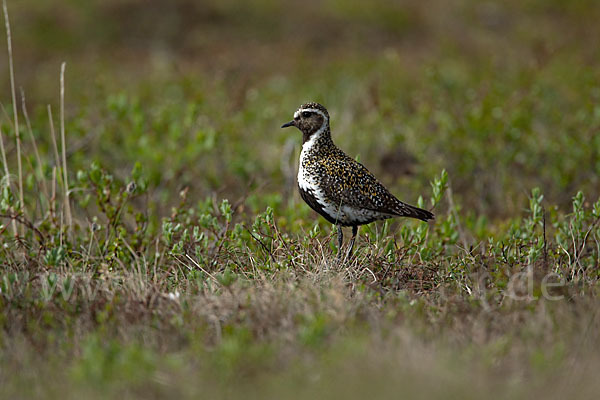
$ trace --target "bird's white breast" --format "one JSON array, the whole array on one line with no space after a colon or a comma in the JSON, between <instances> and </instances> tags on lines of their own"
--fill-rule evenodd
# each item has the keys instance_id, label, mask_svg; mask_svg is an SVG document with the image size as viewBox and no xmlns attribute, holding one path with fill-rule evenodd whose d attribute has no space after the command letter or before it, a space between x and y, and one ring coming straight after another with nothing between
<instances>
[{"instance_id":1,"label":"bird's white breast","mask_svg":"<svg viewBox=\"0 0 600 400\"><path fill-rule=\"evenodd\" d=\"M305 167L309 164L317 162L316 158L318 149L316 148L318 139L326 128L326 123L325 125L312 135L309 140L303 144L301 153L297 178L300 189L310 192L314 196L316 200L323 208L323 210L335 219L342 221L346 217L344 212L339 205L335 205L328 201L324 192L319 185L319 179L315 174L311 174L311 170Z\"/></svg>"},{"instance_id":2,"label":"bird's white breast","mask_svg":"<svg viewBox=\"0 0 600 400\"><path fill-rule=\"evenodd\" d=\"M308 190L314 190L318 189L315 177L309 174L305 167L306 164L311 162L310 158L316 157L316 145L317 141L325 129L326 128L325 124L316 132L303 144L300 156L299 166L297 180L298 178L298 184L301 189ZM316 162L313 159L312 162Z\"/></svg>"}]
</instances>

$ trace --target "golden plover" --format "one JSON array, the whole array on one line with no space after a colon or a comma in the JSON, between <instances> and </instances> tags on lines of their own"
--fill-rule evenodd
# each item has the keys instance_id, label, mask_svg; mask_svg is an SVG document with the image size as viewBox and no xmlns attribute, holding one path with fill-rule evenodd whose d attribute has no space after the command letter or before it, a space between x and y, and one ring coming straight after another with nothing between
<instances>
[{"instance_id":1,"label":"golden plover","mask_svg":"<svg viewBox=\"0 0 600 400\"><path fill-rule=\"evenodd\" d=\"M380 220L396 217L410 217L425 221L434 219L434 214L426 210L415 207L400 201L385 188L363 165L348 156L334 144L331 137L328 111L320 104L312 102L302 105L294 114L294 119L281 127L283 128L294 126L303 133L303 142L297 178L300 193L305 202L327 220L338 226L338 256L340 256L343 239L342 226L352 226L352 236L347 255L351 254L359 226Z\"/></svg>"}]
</instances>

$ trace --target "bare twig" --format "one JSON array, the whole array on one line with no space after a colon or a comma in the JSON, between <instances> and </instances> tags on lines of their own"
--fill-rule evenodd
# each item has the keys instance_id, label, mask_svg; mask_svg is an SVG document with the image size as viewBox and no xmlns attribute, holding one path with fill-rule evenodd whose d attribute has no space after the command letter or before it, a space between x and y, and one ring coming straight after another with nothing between
<instances>
[{"instance_id":1,"label":"bare twig","mask_svg":"<svg viewBox=\"0 0 600 400\"><path fill-rule=\"evenodd\" d=\"M575 262L578 263L581 256L582 255L587 244L588 239L589 235L600 221L600 217L599 217L595 219L595 220L590 226L586 232L581 246L579 252L577 252Z\"/></svg>"},{"instance_id":2,"label":"bare twig","mask_svg":"<svg viewBox=\"0 0 600 400\"><path fill-rule=\"evenodd\" d=\"M255 240L256 240L263 249L264 251L268 253L271 259L275 264L276 262L276 261L272 253L265 244L248 229L245 230L251 235L251 237Z\"/></svg>"},{"instance_id":3,"label":"bare twig","mask_svg":"<svg viewBox=\"0 0 600 400\"><path fill-rule=\"evenodd\" d=\"M45 243L45 237L43 233L37 228L36 228L34 224L26 219L21 215L4 214L0 214L0 218L3 218L10 219L14 222L17 222L26 227L34 231L39 238L40 243L43 244Z\"/></svg>"},{"instance_id":4,"label":"bare twig","mask_svg":"<svg viewBox=\"0 0 600 400\"><path fill-rule=\"evenodd\" d=\"M394 264L390 264L386 269L382 278L381 277L381 282L384 283L387 276L390 270ZM408 251L408 249L407 248L403 248L402 254L399 259L398 258L396 264L400 264L406 255ZM395 247L397 248L396 244Z\"/></svg>"},{"instance_id":5,"label":"bare twig","mask_svg":"<svg viewBox=\"0 0 600 400\"><path fill-rule=\"evenodd\" d=\"M199 263L186 253L185 256L188 260L192 262L192 264L202 271L216 283L220 285L220 283L218 279L209 272L203 268L202 267ZM186 264L184 263L176 257L176 259L182 263L184 265Z\"/></svg>"}]
</instances>

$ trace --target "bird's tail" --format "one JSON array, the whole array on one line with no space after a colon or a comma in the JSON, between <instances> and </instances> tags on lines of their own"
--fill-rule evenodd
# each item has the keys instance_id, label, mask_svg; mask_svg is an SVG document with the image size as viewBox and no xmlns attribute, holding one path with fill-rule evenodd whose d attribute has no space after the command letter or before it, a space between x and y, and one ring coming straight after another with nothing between
<instances>
[{"instance_id":1,"label":"bird's tail","mask_svg":"<svg viewBox=\"0 0 600 400\"><path fill-rule=\"evenodd\" d=\"M410 205L405 203L401 203L401 207L399 207L399 215L406 217L414 218L419 219L423 221L426 221L435 219L435 215L429 211Z\"/></svg>"}]
</instances>

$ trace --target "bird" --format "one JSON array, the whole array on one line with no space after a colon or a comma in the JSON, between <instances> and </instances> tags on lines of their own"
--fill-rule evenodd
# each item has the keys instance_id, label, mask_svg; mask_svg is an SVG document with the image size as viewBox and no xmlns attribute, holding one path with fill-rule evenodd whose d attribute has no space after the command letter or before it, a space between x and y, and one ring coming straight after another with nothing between
<instances>
[{"instance_id":1,"label":"bird","mask_svg":"<svg viewBox=\"0 0 600 400\"><path fill-rule=\"evenodd\" d=\"M394 217L407 217L427 221L436 218L432 212L410 205L399 200L363 165L347 155L333 143L331 134L329 113L323 105L315 102L309 102L300 106L293 116L293 120L282 125L280 128L295 127L302 132L303 142L300 155L297 179L298 188L302 198L311 208L337 227L338 239L338 257L341 258L343 239L342 227L352 227L352 235L346 257L351 257L359 226Z\"/></svg>"}]
</instances>

